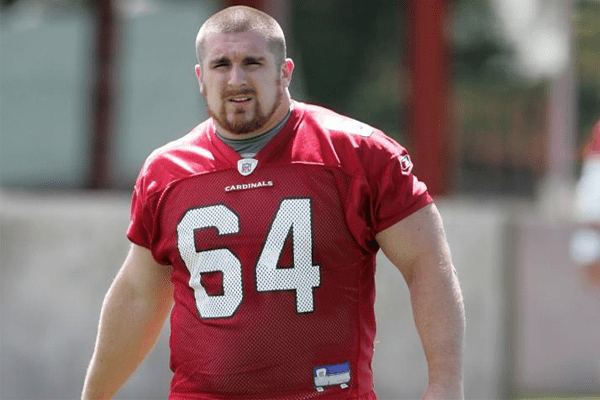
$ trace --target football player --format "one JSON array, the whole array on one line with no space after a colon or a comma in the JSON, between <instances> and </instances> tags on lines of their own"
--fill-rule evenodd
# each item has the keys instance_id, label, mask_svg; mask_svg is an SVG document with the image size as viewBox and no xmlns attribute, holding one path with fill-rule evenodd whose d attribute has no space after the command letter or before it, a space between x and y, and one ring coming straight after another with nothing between
<instances>
[{"instance_id":1,"label":"football player","mask_svg":"<svg viewBox=\"0 0 600 400\"><path fill-rule=\"evenodd\" d=\"M170 366L173 372L169 399L375 399L371 366L375 333L375 256L380 248L402 273L410 289L414 318L428 364L428 381L424 399L462 399L462 350L464 319L462 297L439 214L425 186L412 172L412 163L406 150L379 130L326 109L292 100L288 89L295 65L287 56L283 31L273 18L255 9L237 6L225 9L206 20L196 39L198 64L194 69L211 117L183 137L153 152L142 167L133 192L131 220L127 234L133 245L103 304L95 350L85 379L83 399L113 397L153 347L167 314L171 314Z\"/></svg>"}]
</instances>

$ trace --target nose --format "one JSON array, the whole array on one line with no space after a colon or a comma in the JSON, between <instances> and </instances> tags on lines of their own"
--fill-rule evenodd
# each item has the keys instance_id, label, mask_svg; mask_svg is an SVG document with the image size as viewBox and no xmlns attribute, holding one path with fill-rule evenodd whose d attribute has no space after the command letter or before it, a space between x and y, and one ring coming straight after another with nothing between
<instances>
[{"instance_id":1,"label":"nose","mask_svg":"<svg viewBox=\"0 0 600 400\"><path fill-rule=\"evenodd\" d=\"M230 71L229 81L229 85L233 87L236 87L241 86L246 83L246 73L242 67L238 65L233 65Z\"/></svg>"}]
</instances>

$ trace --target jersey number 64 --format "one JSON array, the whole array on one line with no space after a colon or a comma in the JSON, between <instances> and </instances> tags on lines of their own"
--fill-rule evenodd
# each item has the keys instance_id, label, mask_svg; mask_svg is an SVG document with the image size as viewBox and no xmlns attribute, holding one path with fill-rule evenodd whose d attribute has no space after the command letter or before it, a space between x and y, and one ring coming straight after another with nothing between
<instances>
[{"instance_id":1,"label":"jersey number 64","mask_svg":"<svg viewBox=\"0 0 600 400\"><path fill-rule=\"evenodd\" d=\"M177 227L179 252L190 273L189 285L194 291L198 311L201 318L227 318L233 316L243 301L242 265L240 260L230 249L224 248L196 251L194 232L201 229L216 228L219 235L234 235L240 233L240 218L229 208L222 204L189 209ZM295 290L296 312L307 313L314 311L313 289L320 285L320 265L313 265L312 254L312 218L311 201L307 198L282 199L255 267L256 287L257 292L284 291ZM208 295L201 282L202 273L222 271L223 295ZM292 232L293 268L278 268L277 265L290 231Z\"/></svg>"}]
</instances>

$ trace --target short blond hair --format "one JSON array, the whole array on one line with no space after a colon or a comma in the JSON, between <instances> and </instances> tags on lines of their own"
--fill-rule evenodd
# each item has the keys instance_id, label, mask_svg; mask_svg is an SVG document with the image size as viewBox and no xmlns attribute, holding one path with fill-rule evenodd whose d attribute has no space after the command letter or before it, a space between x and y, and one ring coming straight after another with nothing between
<instances>
[{"instance_id":1,"label":"short blond hair","mask_svg":"<svg viewBox=\"0 0 600 400\"><path fill-rule=\"evenodd\" d=\"M283 64L286 58L286 45L283 31L277 21L267 14L256 9L244 6L232 6L221 11L215 14L205 21L201 27L196 38L196 55L199 65L202 66L202 61L205 54L205 40L208 34L215 33L229 34L230 33L240 33L250 31L254 31L259 33L267 39L267 44L269 49L274 56L276 64L280 66Z\"/></svg>"}]
</instances>

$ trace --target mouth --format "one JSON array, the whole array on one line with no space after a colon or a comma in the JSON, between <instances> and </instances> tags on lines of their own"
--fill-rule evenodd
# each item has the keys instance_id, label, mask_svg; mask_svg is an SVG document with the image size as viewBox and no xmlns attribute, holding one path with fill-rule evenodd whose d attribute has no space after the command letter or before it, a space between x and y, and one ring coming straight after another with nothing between
<instances>
[{"instance_id":1,"label":"mouth","mask_svg":"<svg viewBox=\"0 0 600 400\"><path fill-rule=\"evenodd\" d=\"M229 102L231 102L237 104L241 104L246 103L252 100L252 98L247 96L237 96L229 98Z\"/></svg>"},{"instance_id":2,"label":"mouth","mask_svg":"<svg viewBox=\"0 0 600 400\"><path fill-rule=\"evenodd\" d=\"M252 101L255 97L256 93L253 88L240 88L236 90L225 90L222 95L224 100L231 104L238 105L243 105L248 103Z\"/></svg>"}]
</instances>

